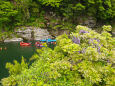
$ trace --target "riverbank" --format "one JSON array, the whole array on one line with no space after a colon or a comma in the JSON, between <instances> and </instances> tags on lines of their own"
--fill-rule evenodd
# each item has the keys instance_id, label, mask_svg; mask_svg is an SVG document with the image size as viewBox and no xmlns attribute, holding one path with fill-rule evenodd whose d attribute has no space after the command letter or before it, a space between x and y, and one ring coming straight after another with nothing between
<instances>
[{"instance_id":1,"label":"riverbank","mask_svg":"<svg viewBox=\"0 0 115 86\"><path fill-rule=\"evenodd\" d=\"M27 41L32 41L33 40L34 41L44 39L49 39L50 38L51 39L56 37L65 33L65 34L69 34L69 30L59 30L61 29L57 30L52 30L44 29L37 27L20 27L16 29L15 29L13 33L9 35L11 36L10 37L6 37L6 39L3 34L3 38L2 36L3 40L2 38L3 42L9 42L22 41L26 40Z\"/></svg>"}]
</instances>

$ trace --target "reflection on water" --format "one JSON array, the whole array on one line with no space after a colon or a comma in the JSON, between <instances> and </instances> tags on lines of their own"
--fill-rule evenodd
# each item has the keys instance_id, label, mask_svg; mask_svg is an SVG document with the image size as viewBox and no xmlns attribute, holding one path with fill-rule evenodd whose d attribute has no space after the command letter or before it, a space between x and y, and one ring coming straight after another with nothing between
<instances>
[{"instance_id":1,"label":"reflection on water","mask_svg":"<svg viewBox=\"0 0 115 86\"><path fill-rule=\"evenodd\" d=\"M29 58L35 53L36 49L35 45L34 47L34 42L32 46L26 46L24 47L20 46L19 42L12 42L10 43L0 43L0 80L3 78L8 76L8 71L9 70L5 69L6 62L10 62L13 63L13 60L17 60L19 63L21 61L21 57L24 56L26 59L26 61L29 61Z\"/></svg>"}]
</instances>

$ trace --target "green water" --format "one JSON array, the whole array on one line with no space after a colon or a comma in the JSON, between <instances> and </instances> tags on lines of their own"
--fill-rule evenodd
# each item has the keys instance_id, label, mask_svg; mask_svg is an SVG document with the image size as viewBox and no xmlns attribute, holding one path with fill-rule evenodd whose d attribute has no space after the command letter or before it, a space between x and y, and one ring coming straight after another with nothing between
<instances>
[{"instance_id":1,"label":"green water","mask_svg":"<svg viewBox=\"0 0 115 86\"><path fill-rule=\"evenodd\" d=\"M8 76L8 71L5 67L6 63L9 62L13 63L13 60L17 60L19 63L21 61L21 57L24 56L28 63L30 57L35 53L36 49L35 45L34 47L34 42L32 46L28 47L21 47L19 44L19 42L11 42L9 43L0 43L0 49L1 47L4 49L1 50L0 51L0 81L3 77L4 78ZM8 49L5 50L4 48L6 47Z\"/></svg>"}]
</instances>

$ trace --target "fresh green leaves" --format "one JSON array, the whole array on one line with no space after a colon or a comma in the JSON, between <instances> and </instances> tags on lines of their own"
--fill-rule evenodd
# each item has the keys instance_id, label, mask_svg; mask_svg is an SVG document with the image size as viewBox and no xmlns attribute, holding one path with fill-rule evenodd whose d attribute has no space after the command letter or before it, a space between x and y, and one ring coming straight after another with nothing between
<instances>
[{"instance_id":1,"label":"fresh green leaves","mask_svg":"<svg viewBox=\"0 0 115 86\"><path fill-rule=\"evenodd\" d=\"M45 4L47 7L49 5L53 7L59 7L60 6L60 2L64 0L37 0L43 3L41 4Z\"/></svg>"},{"instance_id":2,"label":"fresh green leaves","mask_svg":"<svg viewBox=\"0 0 115 86\"><path fill-rule=\"evenodd\" d=\"M13 4L7 1L0 1L0 23L1 29L6 29L4 28L9 26L9 28L8 29L12 27L13 26L8 25L10 24L13 25L10 23L13 23L15 15L16 16L18 12L16 9L15 10Z\"/></svg>"},{"instance_id":3,"label":"fresh green leaves","mask_svg":"<svg viewBox=\"0 0 115 86\"><path fill-rule=\"evenodd\" d=\"M7 85L5 84L23 86L21 85L28 86L76 86L94 86L92 85L101 86L114 86L114 80L115 74L114 76L115 71L114 66L115 59L114 58L114 52L113 48L114 44L114 39L104 30L109 30L107 29L111 26L103 26L104 31L100 34L86 27L80 25L76 27L76 31L69 36L69 38L66 34L60 35L62 36L57 37L57 45L53 50L47 47L37 50L37 54L33 55L31 60L34 59L34 62L30 66L28 69L27 62L26 64L23 58L21 64L20 64L16 61L13 62L16 64L7 63L6 67L9 69L10 77L2 79L2 83L4 86ZM73 40L73 37L79 38L80 42L78 43L74 42L77 39Z\"/></svg>"},{"instance_id":4,"label":"fresh green leaves","mask_svg":"<svg viewBox=\"0 0 115 86\"><path fill-rule=\"evenodd\" d=\"M86 16L86 20L88 16L89 17L92 17L97 20L107 22L114 19L115 17L115 9L114 0L104 0L106 1L100 0L0 0L0 28L2 28L4 30L10 30L15 27L18 26L22 25L33 26L49 28L58 29L58 28L65 29L73 30L74 25L76 25L76 23L83 23L82 18L79 18ZM56 20L55 19L57 20L53 23L52 24L52 20ZM44 19L47 17L49 19ZM52 16L53 14L55 16ZM51 13L52 15L50 15ZM80 19L82 20L79 20Z\"/></svg>"}]
</instances>

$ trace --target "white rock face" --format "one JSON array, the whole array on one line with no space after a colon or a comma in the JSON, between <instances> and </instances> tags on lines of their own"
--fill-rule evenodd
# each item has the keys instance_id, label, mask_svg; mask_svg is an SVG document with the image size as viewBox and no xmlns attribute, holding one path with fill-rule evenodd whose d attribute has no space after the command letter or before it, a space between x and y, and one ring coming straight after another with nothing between
<instances>
[{"instance_id":1,"label":"white rock face","mask_svg":"<svg viewBox=\"0 0 115 86\"><path fill-rule=\"evenodd\" d=\"M50 36L48 31L46 30L48 29L42 29L38 28L40 29L34 29L34 40L38 40L51 38L51 34Z\"/></svg>"},{"instance_id":2,"label":"white rock face","mask_svg":"<svg viewBox=\"0 0 115 86\"><path fill-rule=\"evenodd\" d=\"M9 38L3 41L6 42L11 42L22 41L24 39L20 38L15 38L9 39Z\"/></svg>"},{"instance_id":3,"label":"white rock face","mask_svg":"<svg viewBox=\"0 0 115 86\"><path fill-rule=\"evenodd\" d=\"M48 29L44 29L33 27L27 27L25 28L21 28L16 31L16 33L22 37L27 39L30 40L32 39L32 34L33 32L34 40L38 40L51 38L51 34L50 36L48 31L46 30Z\"/></svg>"}]
</instances>

